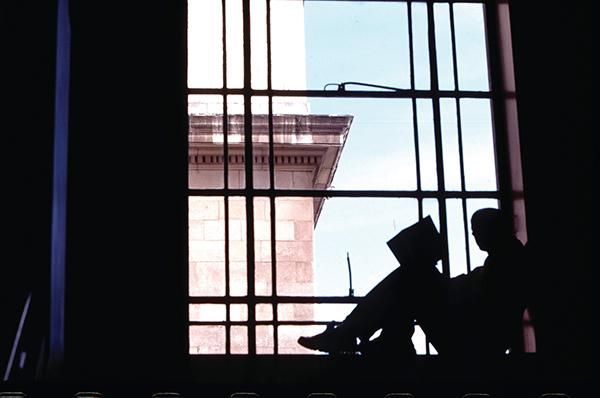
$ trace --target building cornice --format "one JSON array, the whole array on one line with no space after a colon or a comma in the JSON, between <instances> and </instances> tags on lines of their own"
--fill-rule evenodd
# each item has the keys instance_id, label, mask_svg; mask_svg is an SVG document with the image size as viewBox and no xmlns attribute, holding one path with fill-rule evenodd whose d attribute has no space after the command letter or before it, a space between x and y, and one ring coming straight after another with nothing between
<instances>
[{"instance_id":1,"label":"building cornice","mask_svg":"<svg viewBox=\"0 0 600 398\"><path fill-rule=\"evenodd\" d=\"M269 164L269 135L272 127L274 160L276 170L294 170L311 171L313 175L312 186L300 188L328 189L331 185L353 118L349 115L285 114L272 115L271 119L266 114L254 114L252 118L253 165L257 168L267 168ZM224 140L223 128L225 120L222 114L192 114L189 118L189 167L199 169L217 169L222 167L224 160L223 148ZM228 168L243 168L245 164L245 130L244 115L232 114L227 116ZM315 198L315 224L323 204L323 198Z\"/></svg>"}]
</instances>

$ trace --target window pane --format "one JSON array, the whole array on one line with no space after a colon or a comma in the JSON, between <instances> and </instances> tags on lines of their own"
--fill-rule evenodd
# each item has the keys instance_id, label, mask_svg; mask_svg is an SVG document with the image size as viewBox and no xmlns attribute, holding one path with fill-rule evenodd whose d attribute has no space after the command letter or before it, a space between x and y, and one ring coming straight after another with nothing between
<instances>
[{"instance_id":1,"label":"window pane","mask_svg":"<svg viewBox=\"0 0 600 398\"><path fill-rule=\"evenodd\" d=\"M452 39L448 4L434 4L435 32L435 37L437 61L438 84L440 90L455 90L454 75L454 70L452 54Z\"/></svg>"},{"instance_id":2,"label":"window pane","mask_svg":"<svg viewBox=\"0 0 600 398\"><path fill-rule=\"evenodd\" d=\"M428 198L422 200L423 206L423 217L431 216L432 220L438 231L441 231L440 220L439 208L439 204L438 199ZM437 269L441 272L443 272L442 262L443 261L439 260L436 265Z\"/></svg>"},{"instance_id":3,"label":"window pane","mask_svg":"<svg viewBox=\"0 0 600 398\"><path fill-rule=\"evenodd\" d=\"M282 89L322 89L327 83L360 82L405 88L410 86L410 69L408 47L407 8L404 2L359 2L271 0L271 23L273 88Z\"/></svg>"},{"instance_id":4,"label":"window pane","mask_svg":"<svg viewBox=\"0 0 600 398\"><path fill-rule=\"evenodd\" d=\"M429 53L428 28L427 7L425 3L411 2L412 18L413 49L414 67L413 71L415 84L415 89L419 89L426 90L430 89L430 76Z\"/></svg>"},{"instance_id":5,"label":"window pane","mask_svg":"<svg viewBox=\"0 0 600 398\"><path fill-rule=\"evenodd\" d=\"M222 23L222 5L221 0L188 0L188 87L195 87L217 88L223 86ZM228 64L233 60L229 59Z\"/></svg>"},{"instance_id":6,"label":"window pane","mask_svg":"<svg viewBox=\"0 0 600 398\"><path fill-rule=\"evenodd\" d=\"M231 326L231 354L248 354L248 330L247 326Z\"/></svg>"},{"instance_id":7,"label":"window pane","mask_svg":"<svg viewBox=\"0 0 600 398\"><path fill-rule=\"evenodd\" d=\"M490 100L486 99L460 99L460 109L463 143L466 186L467 190L497 190L497 185L494 142Z\"/></svg>"},{"instance_id":8,"label":"window pane","mask_svg":"<svg viewBox=\"0 0 600 398\"><path fill-rule=\"evenodd\" d=\"M419 148L420 163L421 183L421 188L425 190L435 190L438 188L437 179L437 168L434 125L432 101L429 99L417 99L417 116L418 126Z\"/></svg>"},{"instance_id":9,"label":"window pane","mask_svg":"<svg viewBox=\"0 0 600 398\"><path fill-rule=\"evenodd\" d=\"M253 167L253 184L254 188L263 189L267 189L271 187L271 178L269 165L270 163L269 140L269 118L268 114L269 108L269 102L268 97L252 97L252 137L253 147L252 145L253 157L252 161ZM278 110L274 108L274 112Z\"/></svg>"},{"instance_id":10,"label":"window pane","mask_svg":"<svg viewBox=\"0 0 600 398\"><path fill-rule=\"evenodd\" d=\"M227 67L227 88L239 88L243 87L244 81L244 74L243 35L243 17L242 0L226 0L226 5L227 43L226 47ZM214 23L212 20L207 23Z\"/></svg>"},{"instance_id":11,"label":"window pane","mask_svg":"<svg viewBox=\"0 0 600 398\"><path fill-rule=\"evenodd\" d=\"M190 354L225 354L225 326L189 326Z\"/></svg>"},{"instance_id":12,"label":"window pane","mask_svg":"<svg viewBox=\"0 0 600 398\"><path fill-rule=\"evenodd\" d=\"M225 296L225 203L222 198L206 197L189 197L189 253L190 273L189 290L191 296ZM247 293L246 272L246 213L245 198L239 197L232 197L228 199L229 227L229 294L236 296L243 296Z\"/></svg>"},{"instance_id":13,"label":"window pane","mask_svg":"<svg viewBox=\"0 0 600 398\"><path fill-rule=\"evenodd\" d=\"M335 321L339 322L343 321L356 305L354 304L332 304L320 303L318 304L282 304L278 305L278 317L279 321L305 321L328 322Z\"/></svg>"},{"instance_id":14,"label":"window pane","mask_svg":"<svg viewBox=\"0 0 600 398\"><path fill-rule=\"evenodd\" d=\"M456 100L452 98L440 98L440 105L441 122L442 136L443 157L444 165L444 174L445 188L448 190L461 190L460 153L457 117Z\"/></svg>"},{"instance_id":15,"label":"window pane","mask_svg":"<svg viewBox=\"0 0 600 398\"><path fill-rule=\"evenodd\" d=\"M278 349L280 354L324 354L320 352L307 349L301 346L297 342L298 338L302 336L311 336L322 332L325 330L325 326L319 325L295 326L297 325L283 325L278 327Z\"/></svg>"},{"instance_id":16,"label":"window pane","mask_svg":"<svg viewBox=\"0 0 600 398\"><path fill-rule=\"evenodd\" d=\"M224 202L222 198L204 197L189 197L189 211L189 296L225 296L225 269L224 265L225 257L225 240L223 211L224 207Z\"/></svg>"},{"instance_id":17,"label":"window pane","mask_svg":"<svg viewBox=\"0 0 600 398\"><path fill-rule=\"evenodd\" d=\"M255 293L258 295L271 295L272 287L272 272L271 249L271 243L270 202L268 198L254 198L254 228L255 250Z\"/></svg>"},{"instance_id":18,"label":"window pane","mask_svg":"<svg viewBox=\"0 0 600 398\"><path fill-rule=\"evenodd\" d=\"M432 220L438 231L441 230L439 218L439 204L438 199L431 198L423 199L423 217L431 216Z\"/></svg>"},{"instance_id":19,"label":"window pane","mask_svg":"<svg viewBox=\"0 0 600 398\"><path fill-rule=\"evenodd\" d=\"M222 4L221 0L188 0L188 86L195 88L218 88L223 87L223 25ZM243 33L242 0L226 0L225 16L226 20L226 50L227 88L241 88L243 84Z\"/></svg>"},{"instance_id":20,"label":"window pane","mask_svg":"<svg viewBox=\"0 0 600 398\"><path fill-rule=\"evenodd\" d=\"M189 317L190 321L213 322L222 322L226 320L226 306L222 304L193 304L189 306Z\"/></svg>"},{"instance_id":21,"label":"window pane","mask_svg":"<svg viewBox=\"0 0 600 398\"><path fill-rule=\"evenodd\" d=\"M223 188L224 181L223 163L224 159L223 138L223 97L215 95L188 95L189 130L188 139L188 151L189 155L188 162L188 184L190 188Z\"/></svg>"},{"instance_id":22,"label":"window pane","mask_svg":"<svg viewBox=\"0 0 600 398\"><path fill-rule=\"evenodd\" d=\"M268 326L260 325L256 327L256 350L257 354L274 354L274 330L273 326Z\"/></svg>"},{"instance_id":23,"label":"window pane","mask_svg":"<svg viewBox=\"0 0 600 398\"><path fill-rule=\"evenodd\" d=\"M270 0L271 12L271 34L272 88L277 89L306 89L306 54L307 50L305 42L305 6L303 1ZM267 61L265 57L260 63L266 71Z\"/></svg>"},{"instance_id":24,"label":"window pane","mask_svg":"<svg viewBox=\"0 0 600 398\"><path fill-rule=\"evenodd\" d=\"M277 240L276 244L277 266L277 294L282 295L314 295L313 242L313 234L315 218L315 199L308 197L283 197L276 199L276 228Z\"/></svg>"},{"instance_id":25,"label":"window pane","mask_svg":"<svg viewBox=\"0 0 600 398\"><path fill-rule=\"evenodd\" d=\"M244 322L248 320L248 306L244 304L231 304L230 307L230 320L235 322L236 321Z\"/></svg>"},{"instance_id":26,"label":"window pane","mask_svg":"<svg viewBox=\"0 0 600 398\"><path fill-rule=\"evenodd\" d=\"M415 151L411 100L405 99L334 99L310 98L310 115L275 115L275 151L276 187L290 189L401 189L410 190L416 188Z\"/></svg>"},{"instance_id":27,"label":"window pane","mask_svg":"<svg viewBox=\"0 0 600 398\"><path fill-rule=\"evenodd\" d=\"M250 0L251 35L250 39L251 43L251 84L254 89L266 89L268 77L267 60L267 5L265 0ZM299 18L300 22L303 19Z\"/></svg>"},{"instance_id":28,"label":"window pane","mask_svg":"<svg viewBox=\"0 0 600 398\"><path fill-rule=\"evenodd\" d=\"M458 275L467 273L467 257L465 237L465 229L462 204L462 200L458 199L450 199L446 201L448 239L450 270L450 276L453 277Z\"/></svg>"},{"instance_id":29,"label":"window pane","mask_svg":"<svg viewBox=\"0 0 600 398\"><path fill-rule=\"evenodd\" d=\"M483 4L473 4L457 3L453 5L454 11L454 16L457 54L458 74L458 85L460 90L489 91L489 85L487 59L487 50L486 46L484 8Z\"/></svg>"},{"instance_id":30,"label":"window pane","mask_svg":"<svg viewBox=\"0 0 600 398\"><path fill-rule=\"evenodd\" d=\"M325 201L315 226L314 237L315 259L314 284L315 294L319 296L345 296L349 294L349 277L347 261L347 254L349 254L355 295L360 296L365 294L390 272L400 265L386 244L396 233L418 221L417 199L355 198L330 198Z\"/></svg>"},{"instance_id":31,"label":"window pane","mask_svg":"<svg viewBox=\"0 0 600 398\"><path fill-rule=\"evenodd\" d=\"M256 320L259 321L269 321L273 320L273 305L269 304L257 304L256 307Z\"/></svg>"},{"instance_id":32,"label":"window pane","mask_svg":"<svg viewBox=\"0 0 600 398\"><path fill-rule=\"evenodd\" d=\"M246 229L246 199L242 197L232 197L228 199L229 207L229 229L230 233L229 242L229 280L230 294L233 296L243 296L247 294L247 251L246 244L247 240Z\"/></svg>"}]
</instances>

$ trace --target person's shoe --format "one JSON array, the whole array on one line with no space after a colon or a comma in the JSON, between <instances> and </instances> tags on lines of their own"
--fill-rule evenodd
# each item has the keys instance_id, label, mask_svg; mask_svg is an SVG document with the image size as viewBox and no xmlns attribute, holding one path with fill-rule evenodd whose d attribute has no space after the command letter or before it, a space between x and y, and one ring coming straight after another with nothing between
<instances>
[{"instance_id":1,"label":"person's shoe","mask_svg":"<svg viewBox=\"0 0 600 398\"><path fill-rule=\"evenodd\" d=\"M319 351L330 353L356 353L358 349L355 337L345 335L345 333L337 327L332 324L329 324L324 332L321 333L314 336L306 337L300 337L297 342L302 346L309 349Z\"/></svg>"}]
</instances>

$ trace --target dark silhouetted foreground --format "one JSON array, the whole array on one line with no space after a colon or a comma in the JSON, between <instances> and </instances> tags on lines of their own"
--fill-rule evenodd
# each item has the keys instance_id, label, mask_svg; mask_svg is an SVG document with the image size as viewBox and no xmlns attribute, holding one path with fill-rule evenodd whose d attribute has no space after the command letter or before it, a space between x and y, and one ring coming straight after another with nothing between
<instances>
[{"instance_id":1,"label":"dark silhouetted foreground","mask_svg":"<svg viewBox=\"0 0 600 398\"><path fill-rule=\"evenodd\" d=\"M451 278L440 273L435 266L440 256L423 250L416 250L400 259L401 266L392 272L371 290L342 323L336 326L331 325L323 333L310 337L300 337L298 343L307 348L332 353L352 352L367 355L382 355L400 358L413 358L416 353L411 340L414 330L414 319L418 322L439 354L447 358L474 361L492 358L502 355L508 350L516 348L520 339L520 326L525 304L526 259L524 246L513 235L510 220L498 209L485 208L474 213L471 220L472 231L479 248L489 254L482 266L473 269L470 273ZM382 333L376 338L371 338L379 329Z\"/></svg>"}]
</instances>

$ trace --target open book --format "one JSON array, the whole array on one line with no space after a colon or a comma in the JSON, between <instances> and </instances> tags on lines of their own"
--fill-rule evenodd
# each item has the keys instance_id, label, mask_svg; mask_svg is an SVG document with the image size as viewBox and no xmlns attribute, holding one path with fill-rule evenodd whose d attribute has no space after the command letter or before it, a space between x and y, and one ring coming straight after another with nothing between
<instances>
[{"instance_id":1,"label":"open book","mask_svg":"<svg viewBox=\"0 0 600 398\"><path fill-rule=\"evenodd\" d=\"M406 265L409 263L423 263L434 264L443 257L442 238L429 215L418 222L404 229L386 243L401 265Z\"/></svg>"}]
</instances>

